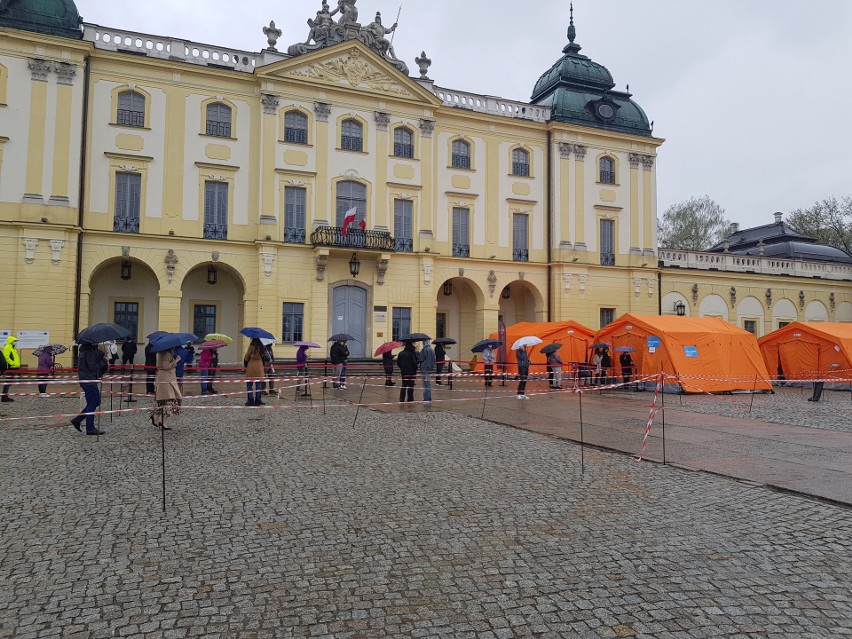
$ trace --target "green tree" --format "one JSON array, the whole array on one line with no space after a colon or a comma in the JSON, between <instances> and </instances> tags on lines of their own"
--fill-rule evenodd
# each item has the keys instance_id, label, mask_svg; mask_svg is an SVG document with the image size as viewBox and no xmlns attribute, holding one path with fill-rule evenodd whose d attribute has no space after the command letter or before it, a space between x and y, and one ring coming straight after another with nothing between
<instances>
[{"instance_id":1,"label":"green tree","mask_svg":"<svg viewBox=\"0 0 852 639\"><path fill-rule=\"evenodd\" d=\"M724 239L727 235L731 223L726 219L724 209L707 195L700 197L693 197L683 202L675 204L666 209L661 220L658 220L658 239L661 248L702 251L706 250Z\"/></svg>"},{"instance_id":2,"label":"green tree","mask_svg":"<svg viewBox=\"0 0 852 639\"><path fill-rule=\"evenodd\" d=\"M787 216L787 223L797 232L817 239L821 243L852 253L852 197L845 196L838 199L833 196L817 202L809 208L790 211Z\"/></svg>"}]
</instances>

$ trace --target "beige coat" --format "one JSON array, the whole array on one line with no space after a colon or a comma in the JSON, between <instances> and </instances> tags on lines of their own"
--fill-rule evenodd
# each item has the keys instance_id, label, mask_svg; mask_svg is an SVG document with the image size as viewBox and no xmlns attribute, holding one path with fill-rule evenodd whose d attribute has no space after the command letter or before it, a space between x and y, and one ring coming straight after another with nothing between
<instances>
[{"instance_id":1,"label":"beige coat","mask_svg":"<svg viewBox=\"0 0 852 639\"><path fill-rule=\"evenodd\" d=\"M178 361L170 350L157 353L157 368L155 381L156 387L156 392L155 397L156 401L162 401L173 400L182 401L182 396L177 382L176 373L176 368Z\"/></svg>"},{"instance_id":2,"label":"beige coat","mask_svg":"<svg viewBox=\"0 0 852 639\"><path fill-rule=\"evenodd\" d=\"M244 357L244 364L246 371L246 380L261 380L265 378L265 367L267 364L266 358L250 347L247 351Z\"/></svg>"}]
</instances>

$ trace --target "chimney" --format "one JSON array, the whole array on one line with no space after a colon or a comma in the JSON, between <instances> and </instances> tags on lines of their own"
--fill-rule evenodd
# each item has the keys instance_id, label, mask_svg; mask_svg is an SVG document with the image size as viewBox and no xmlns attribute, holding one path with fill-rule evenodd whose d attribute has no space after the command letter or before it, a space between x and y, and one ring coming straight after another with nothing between
<instances>
[{"instance_id":1,"label":"chimney","mask_svg":"<svg viewBox=\"0 0 852 639\"><path fill-rule=\"evenodd\" d=\"M731 222L730 224L729 231L729 235L732 235L738 232L739 228L739 224L736 222Z\"/></svg>"},{"instance_id":2,"label":"chimney","mask_svg":"<svg viewBox=\"0 0 852 639\"><path fill-rule=\"evenodd\" d=\"M775 212L774 215L775 223L777 224L782 222L783 213L781 212Z\"/></svg>"}]
</instances>

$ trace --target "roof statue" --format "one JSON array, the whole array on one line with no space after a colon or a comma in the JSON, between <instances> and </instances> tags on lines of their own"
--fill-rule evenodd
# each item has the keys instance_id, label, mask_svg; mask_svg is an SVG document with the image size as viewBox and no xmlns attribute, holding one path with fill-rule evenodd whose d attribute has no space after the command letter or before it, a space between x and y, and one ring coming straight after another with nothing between
<instances>
[{"instance_id":1,"label":"roof statue","mask_svg":"<svg viewBox=\"0 0 852 639\"><path fill-rule=\"evenodd\" d=\"M357 39L374 51L403 73L408 75L408 66L396 57L391 41L386 38L387 34L394 32L398 25L394 23L391 27L385 27L381 20L381 14L377 12L374 21L364 26L358 23L358 11L355 0L338 0L336 9L331 10L327 1L322 0L321 8L316 13L315 18L306 20L310 30L305 42L291 45L286 53L291 56L296 56L337 44L343 41ZM332 18L339 14L337 22Z\"/></svg>"}]
</instances>

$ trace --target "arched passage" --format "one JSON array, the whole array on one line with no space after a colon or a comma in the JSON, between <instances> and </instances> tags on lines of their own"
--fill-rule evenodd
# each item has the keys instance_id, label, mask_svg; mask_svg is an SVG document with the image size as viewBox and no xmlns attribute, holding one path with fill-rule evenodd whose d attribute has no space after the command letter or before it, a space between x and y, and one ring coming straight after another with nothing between
<instances>
[{"instance_id":1,"label":"arched passage","mask_svg":"<svg viewBox=\"0 0 852 639\"><path fill-rule=\"evenodd\" d=\"M436 299L436 337L451 337L458 342L458 353L464 353L464 357L468 356L470 347L482 337L480 328L483 324L481 316L484 299L483 292L475 282L463 277L455 277L446 280L439 286Z\"/></svg>"},{"instance_id":2,"label":"arched passage","mask_svg":"<svg viewBox=\"0 0 852 639\"><path fill-rule=\"evenodd\" d=\"M544 298L536 288L524 280L515 280L506 285L501 291L499 307L499 316L507 327L520 322L529 322L546 321L546 310L544 306Z\"/></svg>"},{"instance_id":3,"label":"arched passage","mask_svg":"<svg viewBox=\"0 0 852 639\"><path fill-rule=\"evenodd\" d=\"M104 322L116 322L131 331L131 338L138 342L142 342L145 336L158 329L159 315L159 282L157 276L145 262L131 258L107 260L94 269L89 282L90 295L89 300L89 324Z\"/></svg>"},{"instance_id":4,"label":"arched passage","mask_svg":"<svg viewBox=\"0 0 852 639\"><path fill-rule=\"evenodd\" d=\"M221 263L202 263L191 269L181 283L181 291L180 330L194 333L200 338L211 332L224 333L235 338L243 324L244 290L242 279L232 267ZM235 361L240 357L235 351L227 354L228 359Z\"/></svg>"}]
</instances>

